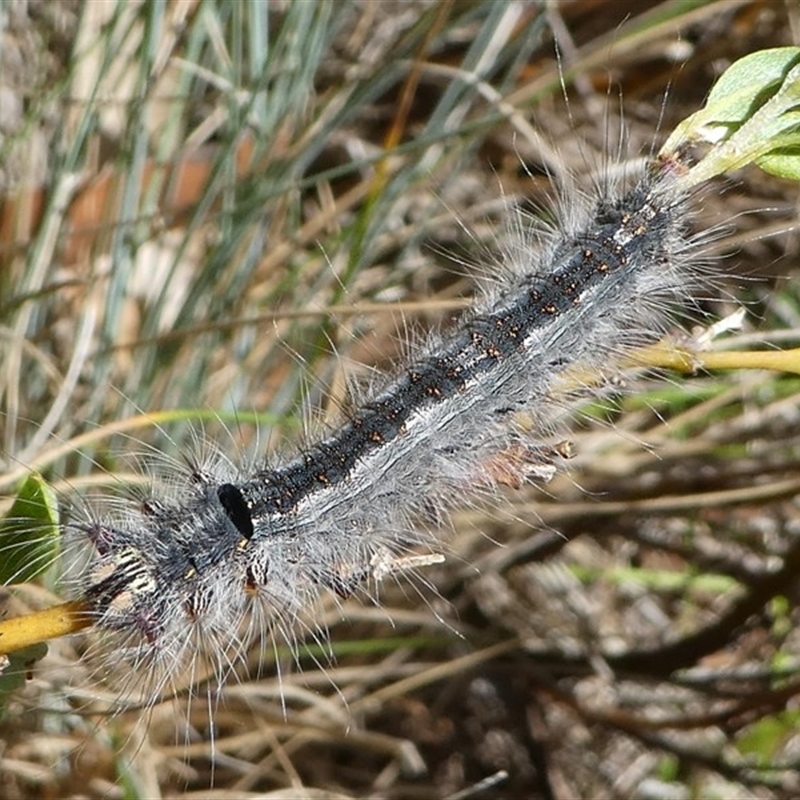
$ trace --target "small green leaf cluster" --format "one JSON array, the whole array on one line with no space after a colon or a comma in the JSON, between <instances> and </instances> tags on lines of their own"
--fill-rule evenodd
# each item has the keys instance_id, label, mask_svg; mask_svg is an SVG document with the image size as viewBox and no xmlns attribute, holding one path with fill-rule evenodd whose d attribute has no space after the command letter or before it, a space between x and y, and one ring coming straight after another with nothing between
<instances>
[{"instance_id":1,"label":"small green leaf cluster","mask_svg":"<svg viewBox=\"0 0 800 800\"><path fill-rule=\"evenodd\" d=\"M683 188L688 188L721 174L753 163L772 175L800 181L800 47L781 47L756 52L736 61L720 78L710 92L705 106L678 125L659 153L662 158L673 157L688 146L705 143L711 145L710 152L682 178Z\"/></svg>"}]
</instances>

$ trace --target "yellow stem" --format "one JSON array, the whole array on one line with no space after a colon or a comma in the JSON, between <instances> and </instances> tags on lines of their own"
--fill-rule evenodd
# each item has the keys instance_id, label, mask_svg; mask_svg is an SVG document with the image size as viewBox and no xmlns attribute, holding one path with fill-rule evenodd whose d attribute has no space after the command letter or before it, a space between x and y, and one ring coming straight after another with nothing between
<instances>
[{"instance_id":1,"label":"yellow stem","mask_svg":"<svg viewBox=\"0 0 800 800\"><path fill-rule=\"evenodd\" d=\"M84 600L78 600L61 604L47 609L11 619L0 621L0 654L8 654L49 639L76 632L91 625L94 618Z\"/></svg>"},{"instance_id":2,"label":"yellow stem","mask_svg":"<svg viewBox=\"0 0 800 800\"><path fill-rule=\"evenodd\" d=\"M662 345L657 345L652 347L644 348L631 356L630 361L634 365L667 368L682 372L691 373L701 370L732 369L767 369L800 374L800 349L759 351L726 351L702 353L688 351Z\"/></svg>"}]
</instances>

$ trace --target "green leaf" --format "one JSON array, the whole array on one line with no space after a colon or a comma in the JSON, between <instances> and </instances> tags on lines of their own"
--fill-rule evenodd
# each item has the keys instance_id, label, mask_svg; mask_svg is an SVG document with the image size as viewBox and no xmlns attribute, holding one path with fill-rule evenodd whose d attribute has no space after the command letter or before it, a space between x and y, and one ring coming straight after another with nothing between
<instances>
[{"instance_id":1,"label":"green leaf","mask_svg":"<svg viewBox=\"0 0 800 800\"><path fill-rule=\"evenodd\" d=\"M660 152L661 157L667 159L675 158L687 144L710 143L712 147L708 154L680 180L685 188L701 183L716 175L754 163L772 174L800 181L800 47L785 47L765 50L746 56L733 64L720 78L711 91L704 108L687 118L677 127Z\"/></svg>"},{"instance_id":2,"label":"green leaf","mask_svg":"<svg viewBox=\"0 0 800 800\"><path fill-rule=\"evenodd\" d=\"M722 75L709 93L705 106L680 123L665 146L665 150L675 152L682 144L702 141L714 144L726 139L758 110L779 88L792 68L800 58L800 47L784 47L760 51L744 57L735 62Z\"/></svg>"},{"instance_id":3,"label":"green leaf","mask_svg":"<svg viewBox=\"0 0 800 800\"><path fill-rule=\"evenodd\" d=\"M766 716L758 720L748 727L738 740L737 747L742 755L753 757L758 764L767 765L773 761L779 750L788 739L796 733L798 723L800 719L800 712L795 710L780 712L772 716Z\"/></svg>"},{"instance_id":4,"label":"green leaf","mask_svg":"<svg viewBox=\"0 0 800 800\"><path fill-rule=\"evenodd\" d=\"M672 783L678 780L680 773L680 762L678 758L673 755L665 755L660 760L657 766L656 771L659 779L664 782L668 783Z\"/></svg>"},{"instance_id":5,"label":"green leaf","mask_svg":"<svg viewBox=\"0 0 800 800\"><path fill-rule=\"evenodd\" d=\"M22 486L8 514L0 523L0 585L29 581L41 574L52 564L59 552L58 506L55 493L40 475L31 473Z\"/></svg>"},{"instance_id":6,"label":"green leaf","mask_svg":"<svg viewBox=\"0 0 800 800\"><path fill-rule=\"evenodd\" d=\"M6 656L0 656L0 701L0 716L5 712L7 701L10 696L25 684L29 672L35 662L42 659L47 654L47 645L41 642Z\"/></svg>"},{"instance_id":7,"label":"green leaf","mask_svg":"<svg viewBox=\"0 0 800 800\"><path fill-rule=\"evenodd\" d=\"M726 70L711 90L707 99L705 108L698 114L706 114L716 121L730 124L744 122L774 94L773 89L777 89L783 82L789 72L800 60L800 47L783 47L759 51L739 59Z\"/></svg>"},{"instance_id":8,"label":"green leaf","mask_svg":"<svg viewBox=\"0 0 800 800\"><path fill-rule=\"evenodd\" d=\"M766 155L755 160L756 164L767 173L780 177L800 182L800 144L795 141L800 138L800 129L785 148L777 147Z\"/></svg>"}]
</instances>

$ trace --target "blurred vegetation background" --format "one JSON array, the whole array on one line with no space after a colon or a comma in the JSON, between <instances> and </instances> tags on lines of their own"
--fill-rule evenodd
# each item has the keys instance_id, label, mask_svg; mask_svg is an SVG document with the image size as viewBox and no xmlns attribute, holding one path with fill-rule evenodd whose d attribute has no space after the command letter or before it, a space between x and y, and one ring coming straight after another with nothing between
<instances>
[{"instance_id":1,"label":"blurred vegetation background","mask_svg":"<svg viewBox=\"0 0 800 800\"><path fill-rule=\"evenodd\" d=\"M304 413L335 422L348 379L397 364L414 332L452 320L498 261L509 205L540 214L565 173L586 181L618 160L650 153L678 121L699 107L718 74L746 52L798 42L800 14L795 4L768 0L493 2L489 0L354 0L290 2L5 0L0 9L0 487L10 502L29 468L39 469L61 492L102 493L140 479L135 460L157 448L177 458L207 436L232 454L283 448L302 437ZM213 749L207 701L165 702L142 727L140 710L105 714L110 694L80 662L81 640L54 642L0 721L0 793L9 799L42 797L711 798L790 797L800 793L800 668L799 378L750 371L692 377L631 375L619 399L588 407L575 425L573 468L546 488L512 491L495 507L456 514L448 563L428 570L429 587L386 587L382 608L330 602L327 649L310 640L297 668L289 651L269 644L213 704ZM800 338L796 185L746 171L702 194L694 222L699 230L725 222L714 242L715 264L729 280L702 303L717 318L745 304L746 324L725 346L796 347ZM52 581L4 593L9 614L56 603Z\"/></svg>"}]
</instances>

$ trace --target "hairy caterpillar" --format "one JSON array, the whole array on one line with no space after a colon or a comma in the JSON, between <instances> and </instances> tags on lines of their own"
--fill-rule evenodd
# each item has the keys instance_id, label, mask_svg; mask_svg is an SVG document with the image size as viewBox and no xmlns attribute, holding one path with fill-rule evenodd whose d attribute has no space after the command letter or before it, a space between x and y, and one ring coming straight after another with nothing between
<instances>
[{"instance_id":1,"label":"hairy caterpillar","mask_svg":"<svg viewBox=\"0 0 800 800\"><path fill-rule=\"evenodd\" d=\"M507 266L505 278L454 329L420 343L409 365L363 397L342 427L312 443L284 464L261 466L251 473L196 467L184 480L148 497L122 517L76 524L94 550L79 587L95 627L110 634L111 657L147 674L159 692L203 651L212 655L220 680L271 620L286 630L324 588L345 597L381 577L426 563L436 539L424 530L424 518L437 519L467 493L547 475L560 455L547 439L558 382L581 370L593 374L634 347L654 342L663 331L664 311L689 296L698 274L688 268L692 244L686 233L686 198L672 187L674 164L653 163L630 189L612 190L526 253L526 262ZM514 417L525 412L534 417L533 432L525 432Z\"/></svg>"}]
</instances>

